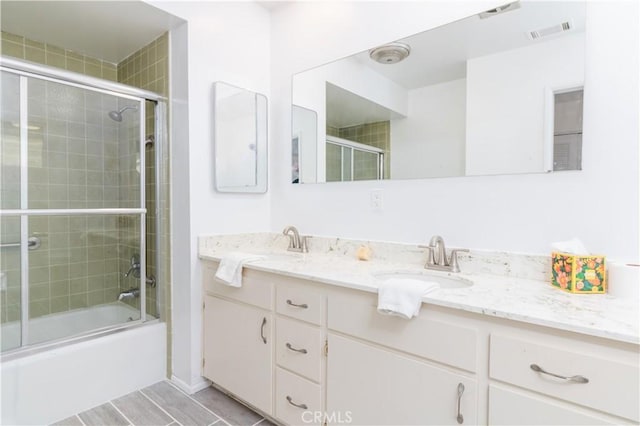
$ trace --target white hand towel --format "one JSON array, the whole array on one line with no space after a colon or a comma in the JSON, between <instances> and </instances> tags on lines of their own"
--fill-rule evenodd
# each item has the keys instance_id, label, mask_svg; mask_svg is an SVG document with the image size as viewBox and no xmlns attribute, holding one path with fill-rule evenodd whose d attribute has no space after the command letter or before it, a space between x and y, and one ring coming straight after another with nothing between
<instances>
[{"instance_id":1,"label":"white hand towel","mask_svg":"<svg viewBox=\"0 0 640 426\"><path fill-rule=\"evenodd\" d=\"M392 278L381 283L378 289L378 313L399 316L406 319L410 319L419 314L422 303L422 297L429 292L439 288L439 284L432 282L426 282L419 280L404 278Z\"/></svg>"},{"instance_id":2,"label":"white hand towel","mask_svg":"<svg viewBox=\"0 0 640 426\"><path fill-rule=\"evenodd\" d=\"M220 281L230 286L238 288L242 286L242 274L243 264L248 262L265 258L265 256L239 252L230 252L223 257L216 272L215 277Z\"/></svg>"}]
</instances>

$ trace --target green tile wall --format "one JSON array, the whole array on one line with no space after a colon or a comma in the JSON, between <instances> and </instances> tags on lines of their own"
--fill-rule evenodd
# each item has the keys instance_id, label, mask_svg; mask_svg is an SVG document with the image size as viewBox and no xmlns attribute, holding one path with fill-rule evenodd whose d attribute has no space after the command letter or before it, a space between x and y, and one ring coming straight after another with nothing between
<instances>
[{"instance_id":1,"label":"green tile wall","mask_svg":"<svg viewBox=\"0 0 640 426\"><path fill-rule=\"evenodd\" d=\"M155 156L156 144L149 146L145 149L146 179L145 185L147 210L147 256L148 274L164 277L164 282L158 281L157 288L147 288L147 313L156 316L161 315L167 323L168 336L167 341L167 376L171 376L171 321L170 300L171 296L170 269L170 236L169 219L170 215L169 202L170 179L169 172L169 148L165 141L163 152L160 188L160 206L155 206L155 192L158 187L155 178L156 171ZM168 68L169 48L169 41L168 32L161 36L125 59L117 66L117 73L119 82L155 92L168 97L169 93L169 72ZM154 109L152 104L148 102L145 111L146 117L145 132L148 136L154 134L155 122ZM155 213L156 207L163 215L163 229L156 229ZM158 290L162 290L164 294L164 302L160 308L161 312L157 312L156 303ZM161 265L156 265L156 246L160 251ZM156 245L156 239L158 235L163 235L162 245ZM122 258L120 263L126 263L128 259Z\"/></svg>"},{"instance_id":2,"label":"green tile wall","mask_svg":"<svg viewBox=\"0 0 640 426\"><path fill-rule=\"evenodd\" d=\"M390 179L390 157L391 153L390 140L390 121L377 122L342 128L338 129L338 137L376 147L384 150L385 162L384 179ZM371 170L366 171L362 170L360 175L356 165L356 169L354 178L359 175L364 179L371 179ZM362 159L362 167L371 168L371 159Z\"/></svg>"},{"instance_id":3,"label":"green tile wall","mask_svg":"<svg viewBox=\"0 0 640 426\"><path fill-rule=\"evenodd\" d=\"M117 65L112 63L84 55L49 44L27 39L21 36L1 31L1 42L2 54L37 63L67 70L84 74L112 81L117 81Z\"/></svg>"},{"instance_id":4,"label":"green tile wall","mask_svg":"<svg viewBox=\"0 0 640 426\"><path fill-rule=\"evenodd\" d=\"M140 138L108 117L108 112L120 108L129 101L53 82L30 78L28 86L28 118L30 129L28 139L29 208L85 208L130 207L132 189L122 192L121 175L135 176L135 155L127 149ZM136 218L109 216L52 216L48 217L29 217L29 234L38 236L42 242L40 249L29 252L29 312L31 318L58 312L116 301L123 284L119 239L124 227L130 232L131 225L140 221ZM113 81L117 80L117 66L108 62L78 54L58 47L2 32L2 54ZM2 130L2 152L2 167L4 179L0 185L4 206L14 198L19 200L19 133L16 127L4 126ZM2 322L19 320L20 295L19 252L3 250L1 260L10 290L0 301ZM19 236L8 232L0 236L3 242L10 239L19 240ZM3 218L2 227L6 229L13 224ZM9 109L3 108L3 116L14 113ZM128 245L136 246L138 242L133 241ZM133 234L127 232L128 242ZM16 99L8 101L16 106Z\"/></svg>"},{"instance_id":5,"label":"green tile wall","mask_svg":"<svg viewBox=\"0 0 640 426\"><path fill-rule=\"evenodd\" d=\"M385 159L384 166L384 179L389 179L390 175L390 157L391 153L390 138L390 121L378 122L340 128L329 126L326 127L326 135L337 137L371 146L384 150ZM354 180L365 180L376 179L377 175L377 156L362 152L354 151ZM334 146L327 145L326 164L326 177L327 181L340 181L340 167L341 161L340 152L335 150Z\"/></svg>"},{"instance_id":6,"label":"green tile wall","mask_svg":"<svg viewBox=\"0 0 640 426\"><path fill-rule=\"evenodd\" d=\"M119 63L117 69L118 81L122 83L158 93L164 96L168 96L168 32L161 36ZM156 238L155 193L157 186L155 180L155 144L149 144L145 150L145 186L146 204L148 212L146 224L147 232L146 250L148 275L158 276L158 265L156 265ZM148 102L145 111L145 135L151 135L155 134L155 122L154 107L152 103ZM158 316L156 300L157 288L147 288L147 313L154 316ZM160 206L165 214L167 226L164 235L168 236L168 202L169 179L168 175L163 177L164 205ZM162 265L164 277L169 277L169 260L168 255ZM130 250L124 250L120 261L123 265L129 262L128 257ZM161 283L166 294L168 294L168 283ZM168 162L168 157L162 160Z\"/></svg>"},{"instance_id":7,"label":"green tile wall","mask_svg":"<svg viewBox=\"0 0 640 426\"><path fill-rule=\"evenodd\" d=\"M55 117L63 108L50 108L56 101L31 108L30 121L39 119L43 125L30 136L30 159L29 176L33 177L29 190L32 207L97 207L117 202L119 207L128 207L140 197L135 181L139 175L135 168L139 136L131 116L123 127L106 118L108 111L123 107L103 99L98 102L85 96L80 109L85 118L102 120L101 124L85 122L85 128L79 126L82 120L71 117ZM75 216L54 218L34 217L30 220L30 230L42 234L43 247L30 253L30 305L32 317L113 301L119 292L137 284L121 276L129 267L130 255L139 251L137 240L140 224L136 217L129 216L96 218ZM46 43L39 42L1 31L2 54L42 64L130 85L168 96L168 32L116 65ZM145 152L146 169L147 243L148 273L158 276L158 268L166 280L157 284L164 290L165 302L158 313L156 307L156 289L149 289L146 302L149 314L156 316L162 314L170 331L170 281L169 208L169 146L163 149L160 206L155 205L155 146L148 146ZM3 157L0 196L4 208L19 208L19 134L16 127L2 125L0 151ZM20 253L3 250L0 263L9 290L0 294L0 318L2 322L19 320L20 314ZM8 218L0 221L0 241L19 240L19 219ZM147 101L145 129L147 135L154 134L153 105ZM155 265L155 238L160 234L166 237L159 248L163 261L161 265ZM155 229L156 206L166 218L162 230ZM9 96L3 93L3 115L12 111L4 106L5 99L14 106ZM5 165L7 157L18 161L15 165ZM170 358L171 337L169 333L168 349ZM47 96L47 86L41 95Z\"/></svg>"}]
</instances>

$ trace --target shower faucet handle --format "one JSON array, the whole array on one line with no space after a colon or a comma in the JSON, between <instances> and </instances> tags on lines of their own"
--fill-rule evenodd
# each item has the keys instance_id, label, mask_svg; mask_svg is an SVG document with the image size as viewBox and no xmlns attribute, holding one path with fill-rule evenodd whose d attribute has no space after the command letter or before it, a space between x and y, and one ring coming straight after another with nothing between
<instances>
[{"instance_id":1,"label":"shower faucet handle","mask_svg":"<svg viewBox=\"0 0 640 426\"><path fill-rule=\"evenodd\" d=\"M132 274L133 273L134 278L139 278L140 276L140 258L138 254L133 254L130 260L130 267L129 269L124 275L125 278Z\"/></svg>"}]
</instances>

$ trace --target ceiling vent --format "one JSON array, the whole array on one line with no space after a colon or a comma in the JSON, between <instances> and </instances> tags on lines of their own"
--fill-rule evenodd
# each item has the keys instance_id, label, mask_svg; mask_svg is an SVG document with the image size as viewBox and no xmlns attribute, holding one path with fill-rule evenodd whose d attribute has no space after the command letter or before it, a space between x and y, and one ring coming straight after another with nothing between
<instances>
[{"instance_id":1,"label":"ceiling vent","mask_svg":"<svg viewBox=\"0 0 640 426\"><path fill-rule=\"evenodd\" d=\"M532 40L536 40L558 34L569 31L573 29L573 25L570 21L566 21L559 24L541 29L531 31L527 32L527 36Z\"/></svg>"},{"instance_id":2,"label":"ceiling vent","mask_svg":"<svg viewBox=\"0 0 640 426\"><path fill-rule=\"evenodd\" d=\"M520 8L519 0L511 3L494 8L478 14L481 19L486 19L506 12L515 10Z\"/></svg>"}]
</instances>

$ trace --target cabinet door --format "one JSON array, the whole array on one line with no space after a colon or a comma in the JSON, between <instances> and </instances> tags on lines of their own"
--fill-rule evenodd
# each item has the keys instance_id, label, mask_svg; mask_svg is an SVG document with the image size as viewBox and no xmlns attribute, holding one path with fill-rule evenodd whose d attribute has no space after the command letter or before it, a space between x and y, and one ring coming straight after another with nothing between
<instances>
[{"instance_id":1,"label":"cabinet door","mask_svg":"<svg viewBox=\"0 0 640 426\"><path fill-rule=\"evenodd\" d=\"M204 330L203 338L204 356L203 375L236 396L268 414L272 415L272 317L269 312L259 309L205 295Z\"/></svg>"},{"instance_id":2,"label":"cabinet door","mask_svg":"<svg viewBox=\"0 0 640 426\"><path fill-rule=\"evenodd\" d=\"M504 388L491 384L489 392L489 424L494 425L595 425L616 424L584 409L564 403L559 403L551 399Z\"/></svg>"},{"instance_id":3,"label":"cabinet door","mask_svg":"<svg viewBox=\"0 0 640 426\"><path fill-rule=\"evenodd\" d=\"M477 424L476 414L477 394L475 380L465 377L382 348L359 342L329 333L327 384L327 408L326 417L329 424L338 424L340 419L350 418L353 425L375 425L458 424L458 389L464 387L460 400L460 411L462 424Z\"/></svg>"}]
</instances>

